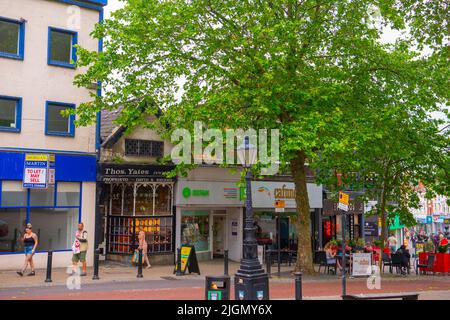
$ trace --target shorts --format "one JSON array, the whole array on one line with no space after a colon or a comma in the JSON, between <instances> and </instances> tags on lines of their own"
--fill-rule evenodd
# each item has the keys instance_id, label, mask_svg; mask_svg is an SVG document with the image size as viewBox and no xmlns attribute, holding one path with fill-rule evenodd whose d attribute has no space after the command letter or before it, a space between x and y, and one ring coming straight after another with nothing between
<instances>
[{"instance_id":1,"label":"shorts","mask_svg":"<svg viewBox=\"0 0 450 320\"><path fill-rule=\"evenodd\" d=\"M25 246L24 249L24 253L27 255L32 254L32 251L34 247L32 246Z\"/></svg>"},{"instance_id":2,"label":"shorts","mask_svg":"<svg viewBox=\"0 0 450 320\"><path fill-rule=\"evenodd\" d=\"M86 253L88 252L84 251L81 251L81 252L74 254L73 253L72 262L74 263L78 263L79 261L82 262L86 262Z\"/></svg>"}]
</instances>

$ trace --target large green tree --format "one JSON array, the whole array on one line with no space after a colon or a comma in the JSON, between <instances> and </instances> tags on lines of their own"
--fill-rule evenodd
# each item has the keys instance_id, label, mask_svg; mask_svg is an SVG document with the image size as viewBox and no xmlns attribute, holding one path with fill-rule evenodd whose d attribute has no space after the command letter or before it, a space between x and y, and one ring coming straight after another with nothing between
<instances>
[{"instance_id":1,"label":"large green tree","mask_svg":"<svg viewBox=\"0 0 450 320\"><path fill-rule=\"evenodd\" d=\"M384 90L399 85L405 109L427 105L427 110L437 110L444 99L447 88L441 70L446 58L445 36L448 27L445 15L447 5L441 1L351 0L227 0L223 1L199 0L128 0L125 6L96 28L94 36L105 39L105 51L99 54L79 48L78 66L88 67L85 73L76 77L76 84L90 88L93 82L101 81L105 89L104 95L78 107L78 123L82 125L93 121L96 112L104 108L122 107L121 123L131 127L145 124L144 118L155 111L153 105L163 109L165 114L160 118L164 131L182 127L193 130L193 120L203 121L209 128L280 129L280 162L289 166L296 185L298 252L296 269L308 273L314 273L311 248L310 215L305 168L306 164L319 171L323 157L333 158L349 148L359 152L360 142L373 136L373 131L353 131L354 121L362 125L368 116L370 122L377 121L378 109L400 97ZM386 26L410 32L401 40L389 45L381 43L382 28ZM427 45L434 56L418 56L414 51L422 48L422 43ZM423 76L432 85L421 88L420 84Z\"/></svg>"}]
</instances>

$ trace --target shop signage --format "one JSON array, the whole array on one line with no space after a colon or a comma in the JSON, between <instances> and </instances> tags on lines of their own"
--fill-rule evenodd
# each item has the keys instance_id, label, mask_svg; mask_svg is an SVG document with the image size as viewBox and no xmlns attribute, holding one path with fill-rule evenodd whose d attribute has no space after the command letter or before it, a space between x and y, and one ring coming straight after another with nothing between
<instances>
[{"instance_id":1,"label":"shop signage","mask_svg":"<svg viewBox=\"0 0 450 320\"><path fill-rule=\"evenodd\" d=\"M239 188L235 182L195 181L179 180L176 187L176 205L200 205L221 206L225 206L229 205L234 206L243 206L244 202L239 199Z\"/></svg>"},{"instance_id":2,"label":"shop signage","mask_svg":"<svg viewBox=\"0 0 450 320\"><path fill-rule=\"evenodd\" d=\"M364 235L367 236L374 236L372 237L378 236L378 227L377 222L365 222L364 225Z\"/></svg>"},{"instance_id":3,"label":"shop signage","mask_svg":"<svg viewBox=\"0 0 450 320\"><path fill-rule=\"evenodd\" d=\"M339 212L338 203L335 202L330 199L325 199L323 202L323 216L332 216L340 214ZM350 202L348 206L348 214L363 214L364 212L364 203L362 202Z\"/></svg>"},{"instance_id":4,"label":"shop signage","mask_svg":"<svg viewBox=\"0 0 450 320\"><path fill-rule=\"evenodd\" d=\"M231 232L232 236L233 236L237 237L238 235L238 220L234 219L231 222Z\"/></svg>"},{"instance_id":5,"label":"shop signage","mask_svg":"<svg viewBox=\"0 0 450 320\"><path fill-rule=\"evenodd\" d=\"M49 182L54 185L54 155L42 154L26 154L25 157L24 167L23 184L23 188L45 189L49 186ZM49 181L49 171L50 162L52 162L52 179L53 180Z\"/></svg>"},{"instance_id":6,"label":"shop signage","mask_svg":"<svg viewBox=\"0 0 450 320\"><path fill-rule=\"evenodd\" d=\"M174 166L168 165L143 165L121 164L110 164L102 163L98 165L97 177L97 181L106 182L104 183L119 182L169 182L174 180L169 178L164 175L174 170Z\"/></svg>"},{"instance_id":7,"label":"shop signage","mask_svg":"<svg viewBox=\"0 0 450 320\"><path fill-rule=\"evenodd\" d=\"M338 208L345 211L349 211L349 195L343 192L339 192L339 201Z\"/></svg>"},{"instance_id":8,"label":"shop signage","mask_svg":"<svg viewBox=\"0 0 450 320\"><path fill-rule=\"evenodd\" d=\"M188 198L192 196L196 196L207 197L209 196L209 190L205 189L192 189L188 187L184 187L186 188L183 188L182 193L183 197Z\"/></svg>"},{"instance_id":9,"label":"shop signage","mask_svg":"<svg viewBox=\"0 0 450 320\"><path fill-rule=\"evenodd\" d=\"M285 201L285 209L296 209L296 204L295 195L296 195L294 183L290 182L260 181L254 181L251 183L252 201L253 208L260 208L273 209L275 200L281 200ZM307 188L310 208L322 208L322 186L311 183L307 183Z\"/></svg>"},{"instance_id":10,"label":"shop signage","mask_svg":"<svg viewBox=\"0 0 450 320\"><path fill-rule=\"evenodd\" d=\"M353 264L352 269L352 275L355 276L370 276L372 273L372 254L370 253L354 253L352 257Z\"/></svg>"},{"instance_id":11,"label":"shop signage","mask_svg":"<svg viewBox=\"0 0 450 320\"><path fill-rule=\"evenodd\" d=\"M183 275L186 274L186 270L189 270L189 273L198 273L200 276L200 272L197 258L195 250L195 247L190 245L182 245L181 248L181 272ZM176 265L175 268L174 273L176 273Z\"/></svg>"},{"instance_id":12,"label":"shop signage","mask_svg":"<svg viewBox=\"0 0 450 320\"><path fill-rule=\"evenodd\" d=\"M426 218L426 222L427 224L431 224L432 222L432 216L427 216Z\"/></svg>"}]
</instances>

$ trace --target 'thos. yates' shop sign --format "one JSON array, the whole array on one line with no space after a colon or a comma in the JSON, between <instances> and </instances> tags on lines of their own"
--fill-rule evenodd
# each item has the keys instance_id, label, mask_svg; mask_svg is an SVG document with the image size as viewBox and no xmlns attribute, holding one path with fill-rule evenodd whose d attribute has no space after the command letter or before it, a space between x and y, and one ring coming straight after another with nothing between
<instances>
[{"instance_id":1,"label":"'thos. yates' shop sign","mask_svg":"<svg viewBox=\"0 0 450 320\"><path fill-rule=\"evenodd\" d=\"M168 182L173 180L165 176L165 173L169 172L174 169L174 166L150 165L135 165L125 164L123 165L102 163L98 165L97 176L97 181L108 183L133 182Z\"/></svg>"}]
</instances>

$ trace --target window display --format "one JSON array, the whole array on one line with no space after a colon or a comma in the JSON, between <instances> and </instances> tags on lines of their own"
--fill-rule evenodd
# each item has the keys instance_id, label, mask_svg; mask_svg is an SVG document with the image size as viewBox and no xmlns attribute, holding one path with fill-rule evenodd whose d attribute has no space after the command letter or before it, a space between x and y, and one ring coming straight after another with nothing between
<instances>
[{"instance_id":1,"label":"window display","mask_svg":"<svg viewBox=\"0 0 450 320\"><path fill-rule=\"evenodd\" d=\"M197 252L205 251L209 251L209 211L204 210L200 211L193 211L183 210L181 220L181 240L182 244L187 244L194 245Z\"/></svg>"}]
</instances>

